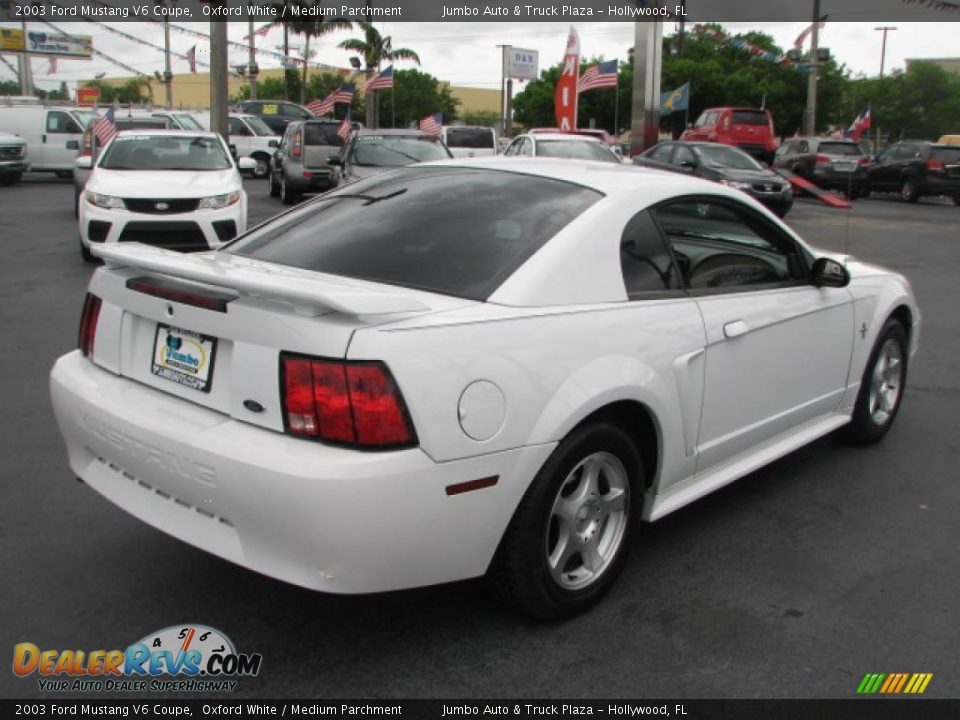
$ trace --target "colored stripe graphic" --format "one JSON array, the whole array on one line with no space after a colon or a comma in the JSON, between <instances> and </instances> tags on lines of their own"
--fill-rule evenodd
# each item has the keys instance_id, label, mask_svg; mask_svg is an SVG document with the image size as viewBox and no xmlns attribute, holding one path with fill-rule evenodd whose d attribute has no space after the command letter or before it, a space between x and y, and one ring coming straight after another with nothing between
<instances>
[{"instance_id":1,"label":"colored stripe graphic","mask_svg":"<svg viewBox=\"0 0 960 720\"><path fill-rule=\"evenodd\" d=\"M857 694L920 694L924 693L933 676L933 673L866 673L857 688Z\"/></svg>"}]
</instances>

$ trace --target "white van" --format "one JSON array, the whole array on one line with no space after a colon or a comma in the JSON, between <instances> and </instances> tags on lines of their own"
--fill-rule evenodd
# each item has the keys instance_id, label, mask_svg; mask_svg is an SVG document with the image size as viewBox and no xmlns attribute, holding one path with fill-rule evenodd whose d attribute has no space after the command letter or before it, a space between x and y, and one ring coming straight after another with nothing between
<instances>
[{"instance_id":1,"label":"white van","mask_svg":"<svg viewBox=\"0 0 960 720\"><path fill-rule=\"evenodd\" d=\"M495 132L492 128L484 126L442 126L442 140L454 157L471 157L492 156L497 154L498 150L497 140Z\"/></svg>"},{"instance_id":2,"label":"white van","mask_svg":"<svg viewBox=\"0 0 960 720\"><path fill-rule=\"evenodd\" d=\"M31 104L7 104L0 98L0 130L23 138L29 146L31 171L56 172L59 177L72 177L75 159L78 155L85 127L94 115L93 111L85 108L46 106Z\"/></svg>"},{"instance_id":3,"label":"white van","mask_svg":"<svg viewBox=\"0 0 960 720\"><path fill-rule=\"evenodd\" d=\"M230 112L228 116L228 143L236 152L237 158L250 157L257 163L253 175L257 178L265 178L270 174L271 159L281 140L259 116L246 113ZM194 115L205 129L210 129L210 113L195 113Z\"/></svg>"}]
</instances>

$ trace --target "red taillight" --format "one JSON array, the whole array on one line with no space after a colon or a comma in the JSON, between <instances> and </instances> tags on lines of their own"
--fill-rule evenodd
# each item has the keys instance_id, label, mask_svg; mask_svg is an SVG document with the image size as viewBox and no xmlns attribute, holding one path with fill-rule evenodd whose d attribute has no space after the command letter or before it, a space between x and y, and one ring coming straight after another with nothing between
<instances>
[{"instance_id":1,"label":"red taillight","mask_svg":"<svg viewBox=\"0 0 960 720\"><path fill-rule=\"evenodd\" d=\"M293 145L291 151L292 156L296 157L300 157L302 153L302 133L296 133L293 139Z\"/></svg>"},{"instance_id":2,"label":"red taillight","mask_svg":"<svg viewBox=\"0 0 960 720\"><path fill-rule=\"evenodd\" d=\"M826 155L817 154L815 157L815 163L819 165L820 164L829 164L829 159Z\"/></svg>"},{"instance_id":3,"label":"red taillight","mask_svg":"<svg viewBox=\"0 0 960 720\"><path fill-rule=\"evenodd\" d=\"M858 164L861 165L865 165L869 164L869 159L867 156L863 156L858 160Z\"/></svg>"},{"instance_id":4,"label":"red taillight","mask_svg":"<svg viewBox=\"0 0 960 720\"><path fill-rule=\"evenodd\" d=\"M942 161L935 159L928 159L925 164L928 171L937 172L945 172L945 165Z\"/></svg>"},{"instance_id":5,"label":"red taillight","mask_svg":"<svg viewBox=\"0 0 960 720\"><path fill-rule=\"evenodd\" d=\"M83 307L80 323L78 342L78 347L83 355L89 357L93 355L96 331L99 314L101 307L101 299L91 293L87 293Z\"/></svg>"},{"instance_id":6,"label":"red taillight","mask_svg":"<svg viewBox=\"0 0 960 720\"><path fill-rule=\"evenodd\" d=\"M416 438L402 397L387 367L381 362L346 362L303 357L281 354L283 404L286 429L292 434L340 444L379 449L409 446L416 444Z\"/></svg>"}]
</instances>

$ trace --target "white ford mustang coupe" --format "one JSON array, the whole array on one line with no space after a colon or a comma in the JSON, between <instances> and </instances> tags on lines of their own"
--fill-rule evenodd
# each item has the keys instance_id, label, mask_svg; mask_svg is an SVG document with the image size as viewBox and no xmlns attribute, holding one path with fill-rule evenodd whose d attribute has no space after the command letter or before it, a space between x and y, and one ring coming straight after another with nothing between
<instances>
[{"instance_id":1,"label":"white ford mustang coupe","mask_svg":"<svg viewBox=\"0 0 960 720\"><path fill-rule=\"evenodd\" d=\"M79 349L58 359L51 374L52 401L75 475L129 513L182 540L255 571L306 587L336 593L370 593L489 575L508 602L532 616L563 618L591 606L617 578L639 520L655 520L833 430L858 443L877 441L889 430L900 405L909 360L917 350L920 318L909 283L895 272L817 251L745 194L708 181L626 166L564 160L480 158L401 168L323 195L252 230L220 250L190 255L133 243L93 246L106 264L93 275L81 318Z\"/></svg>"}]
</instances>

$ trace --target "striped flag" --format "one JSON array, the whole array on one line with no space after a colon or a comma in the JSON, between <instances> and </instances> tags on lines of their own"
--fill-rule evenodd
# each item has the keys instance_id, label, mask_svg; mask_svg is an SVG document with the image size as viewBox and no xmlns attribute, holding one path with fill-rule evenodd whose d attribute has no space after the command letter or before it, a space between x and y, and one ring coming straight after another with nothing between
<instances>
[{"instance_id":1,"label":"striped flag","mask_svg":"<svg viewBox=\"0 0 960 720\"><path fill-rule=\"evenodd\" d=\"M336 104L341 103L349 104L352 100L355 89L354 84L348 84L332 92L324 98L313 101L305 106L318 116L323 116L332 112Z\"/></svg>"},{"instance_id":2,"label":"striped flag","mask_svg":"<svg viewBox=\"0 0 960 720\"><path fill-rule=\"evenodd\" d=\"M419 121L419 129L426 134L432 136L440 136L443 121L443 117L442 113L434 113L426 116Z\"/></svg>"},{"instance_id":3,"label":"striped flag","mask_svg":"<svg viewBox=\"0 0 960 720\"><path fill-rule=\"evenodd\" d=\"M101 146L105 146L117 133L118 131L114 121L114 109L111 107L105 114L96 121L92 127L93 132L97 135L97 139Z\"/></svg>"},{"instance_id":4,"label":"striped flag","mask_svg":"<svg viewBox=\"0 0 960 720\"><path fill-rule=\"evenodd\" d=\"M393 66L391 65L368 81L364 88L366 92L384 89L388 89L393 87Z\"/></svg>"},{"instance_id":5,"label":"striped flag","mask_svg":"<svg viewBox=\"0 0 960 720\"><path fill-rule=\"evenodd\" d=\"M859 141L864 131L871 129L871 104L868 102L854 120L849 128L843 133L845 137L855 141Z\"/></svg>"},{"instance_id":6,"label":"striped flag","mask_svg":"<svg viewBox=\"0 0 960 720\"><path fill-rule=\"evenodd\" d=\"M812 23L811 25L807 26L794 41L794 48L797 50L801 50L806 40L812 33L814 28ZM816 23L818 30L823 30L825 25L825 20L826 16L823 16L823 19Z\"/></svg>"},{"instance_id":7,"label":"striped flag","mask_svg":"<svg viewBox=\"0 0 960 720\"><path fill-rule=\"evenodd\" d=\"M196 44L186 52L184 56L189 64L191 73L197 73L196 48Z\"/></svg>"},{"instance_id":8,"label":"striped flag","mask_svg":"<svg viewBox=\"0 0 960 720\"><path fill-rule=\"evenodd\" d=\"M272 22L264 25L253 33L253 37L265 37L269 32L273 25ZM247 35L242 38L246 40L250 39L251 35Z\"/></svg>"},{"instance_id":9,"label":"striped flag","mask_svg":"<svg viewBox=\"0 0 960 720\"><path fill-rule=\"evenodd\" d=\"M580 93L594 89L608 87L617 87L617 81L618 60L615 59L610 61L600 63L590 67L580 76L578 86L578 93Z\"/></svg>"},{"instance_id":10,"label":"striped flag","mask_svg":"<svg viewBox=\"0 0 960 720\"><path fill-rule=\"evenodd\" d=\"M352 130L352 125L349 110L343 119L336 133L346 142Z\"/></svg>"}]
</instances>

